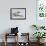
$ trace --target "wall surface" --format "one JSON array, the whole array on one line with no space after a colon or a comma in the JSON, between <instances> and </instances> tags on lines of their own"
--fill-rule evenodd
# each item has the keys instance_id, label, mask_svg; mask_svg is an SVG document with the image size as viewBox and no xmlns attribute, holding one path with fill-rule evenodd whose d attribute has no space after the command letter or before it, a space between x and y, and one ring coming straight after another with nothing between
<instances>
[{"instance_id":1,"label":"wall surface","mask_svg":"<svg viewBox=\"0 0 46 46\"><path fill-rule=\"evenodd\" d=\"M31 26L32 24L36 24L36 0L0 0L0 34L2 34L6 32L10 32L9 28L13 27L17 27L15 26L19 27L19 32L26 32L24 33L29 32L31 37L32 37L32 33L35 31L32 31ZM10 8L26 8L26 20L10 20Z\"/></svg>"},{"instance_id":2,"label":"wall surface","mask_svg":"<svg viewBox=\"0 0 46 46\"><path fill-rule=\"evenodd\" d=\"M4 0L5 1L1 0L0 1L0 31L1 29L0 33L3 33L5 29L8 29L9 28L18 26L19 27L19 31L22 32L30 32L28 31L32 32L31 31L30 29L29 31L29 27L33 24L36 24L36 0L13 0L15 1L11 0L6 0L8 1ZM10 20L10 8L26 8L26 20Z\"/></svg>"}]
</instances>

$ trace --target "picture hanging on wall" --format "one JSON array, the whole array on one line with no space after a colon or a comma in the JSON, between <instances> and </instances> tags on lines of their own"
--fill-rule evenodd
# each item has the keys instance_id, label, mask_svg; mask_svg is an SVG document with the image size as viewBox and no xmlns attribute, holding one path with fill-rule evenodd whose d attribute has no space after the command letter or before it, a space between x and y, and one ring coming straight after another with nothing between
<instances>
[{"instance_id":1,"label":"picture hanging on wall","mask_svg":"<svg viewBox=\"0 0 46 46\"><path fill-rule=\"evenodd\" d=\"M25 20L26 18L26 8L10 8L10 19L13 20Z\"/></svg>"}]
</instances>

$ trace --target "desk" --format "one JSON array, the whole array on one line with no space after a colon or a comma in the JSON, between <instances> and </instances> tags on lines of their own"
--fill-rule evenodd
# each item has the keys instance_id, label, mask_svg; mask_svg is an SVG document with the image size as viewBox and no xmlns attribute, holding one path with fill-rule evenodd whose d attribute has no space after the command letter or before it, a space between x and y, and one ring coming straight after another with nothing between
<instances>
[{"instance_id":1,"label":"desk","mask_svg":"<svg viewBox=\"0 0 46 46\"><path fill-rule=\"evenodd\" d=\"M7 38L8 35L10 39L10 36L17 36L17 41L15 46L19 46L20 44L20 46L24 44L27 46L30 46L29 37L29 33L21 33L21 36L24 36L22 37L26 36L27 42L25 42L25 41L20 43L19 41L18 43L18 34L19 33L15 34L6 33L5 36L5 46L9 45L8 44L7 40L8 36Z\"/></svg>"},{"instance_id":2,"label":"desk","mask_svg":"<svg viewBox=\"0 0 46 46\"><path fill-rule=\"evenodd\" d=\"M14 34L6 33L5 36L5 46L7 46L8 42L7 41L8 36L7 38L8 35L9 37L12 36L17 36L17 41L15 46L18 46L18 33ZM16 40L16 39L15 38L15 40Z\"/></svg>"}]
</instances>

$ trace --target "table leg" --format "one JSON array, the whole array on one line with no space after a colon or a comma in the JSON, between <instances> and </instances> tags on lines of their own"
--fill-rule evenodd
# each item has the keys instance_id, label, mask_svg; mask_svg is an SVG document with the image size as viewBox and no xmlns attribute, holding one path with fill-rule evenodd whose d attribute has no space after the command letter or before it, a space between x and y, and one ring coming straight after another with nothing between
<instances>
[{"instance_id":1,"label":"table leg","mask_svg":"<svg viewBox=\"0 0 46 46\"><path fill-rule=\"evenodd\" d=\"M5 33L5 46L7 46L7 35Z\"/></svg>"}]
</instances>

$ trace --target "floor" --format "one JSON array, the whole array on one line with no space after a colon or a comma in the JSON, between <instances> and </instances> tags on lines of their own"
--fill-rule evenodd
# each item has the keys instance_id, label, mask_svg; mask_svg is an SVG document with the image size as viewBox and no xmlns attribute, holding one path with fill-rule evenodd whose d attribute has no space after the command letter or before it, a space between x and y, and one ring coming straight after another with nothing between
<instances>
[{"instance_id":1,"label":"floor","mask_svg":"<svg viewBox=\"0 0 46 46\"><path fill-rule=\"evenodd\" d=\"M15 43L8 43L8 45L6 46L15 46ZM37 46L37 43L32 43L34 42L30 43L31 45L29 46ZM0 46L4 46L4 45L3 41L2 44L0 41ZM43 43L45 44L40 46L46 46L46 43ZM20 46L24 46L26 45L22 45Z\"/></svg>"}]
</instances>

